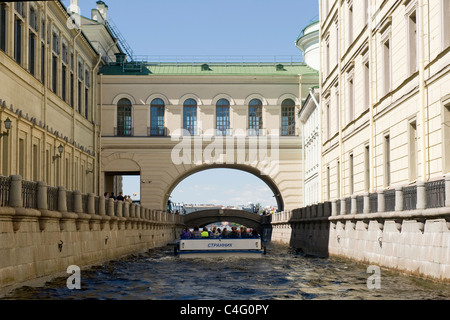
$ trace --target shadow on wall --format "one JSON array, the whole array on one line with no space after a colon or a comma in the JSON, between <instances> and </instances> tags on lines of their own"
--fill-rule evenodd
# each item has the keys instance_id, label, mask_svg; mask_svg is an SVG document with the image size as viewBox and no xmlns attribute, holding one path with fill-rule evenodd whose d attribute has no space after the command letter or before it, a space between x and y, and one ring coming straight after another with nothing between
<instances>
[{"instance_id":1,"label":"shadow on wall","mask_svg":"<svg viewBox=\"0 0 450 320\"><path fill-rule=\"evenodd\" d=\"M331 202L326 202L289 211L282 212L266 217L264 228L264 237L273 241L287 244L291 247L300 251L305 254L321 257L328 257L329 253L328 246L330 234L330 223L328 218L331 216Z\"/></svg>"}]
</instances>

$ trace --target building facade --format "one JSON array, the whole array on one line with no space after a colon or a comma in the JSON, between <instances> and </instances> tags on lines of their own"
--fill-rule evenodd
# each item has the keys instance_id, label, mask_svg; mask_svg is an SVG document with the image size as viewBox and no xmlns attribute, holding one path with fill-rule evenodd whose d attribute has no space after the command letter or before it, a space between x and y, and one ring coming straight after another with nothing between
<instances>
[{"instance_id":1,"label":"building facade","mask_svg":"<svg viewBox=\"0 0 450 320\"><path fill-rule=\"evenodd\" d=\"M321 142L321 121L319 101L320 92L318 85L310 88L309 94L303 103L298 115L300 121L303 143L302 142L303 160L303 202L304 206L315 204L321 201L320 182L320 177L319 177L321 162L320 146ZM320 48L319 33L320 21L316 21L307 26L301 33L296 42L297 47L302 51L304 62L309 66L320 71Z\"/></svg>"},{"instance_id":2,"label":"building facade","mask_svg":"<svg viewBox=\"0 0 450 320\"><path fill-rule=\"evenodd\" d=\"M105 191L111 190L111 176L125 173L140 175L141 181L140 192L142 205L154 208L164 208L170 194L177 184L191 174L208 168L225 167L242 170L255 174L268 184L274 193L279 208L296 208L302 203L301 140L297 116L302 100L306 98L309 88L318 83L318 72L303 63L211 63L126 63L120 57L118 62L109 64L100 70L100 101L102 132L102 148L101 157ZM268 142L267 148L271 149L272 137L276 137L279 160L276 172L262 173L270 161L259 156L253 159L250 155L251 143ZM200 157L187 162L178 163L171 157L185 135L191 139L187 146L193 150L200 145ZM215 159L207 159L209 155Z\"/></svg>"},{"instance_id":3,"label":"building facade","mask_svg":"<svg viewBox=\"0 0 450 320\"><path fill-rule=\"evenodd\" d=\"M71 18L66 9L60 1L26 1L22 2L0 2L0 69L1 83L0 90L2 131L6 131L3 122L7 119L11 120L11 128L6 135L1 138L0 158L2 175L20 174L26 180L47 182L50 186L64 186L69 189L87 192L97 192L97 182L96 175L98 164L96 157L99 146L98 136L99 128L96 122L96 98L94 94L96 87L98 66L101 61L99 55L82 32L70 26Z\"/></svg>"},{"instance_id":4,"label":"building facade","mask_svg":"<svg viewBox=\"0 0 450 320\"><path fill-rule=\"evenodd\" d=\"M320 99L322 114L322 185L321 190L324 201L346 197L352 195L442 178L450 169L450 132L448 128L450 111L450 2L445 0L434 1L424 0L397 1L393 0L385 1L377 0L349 1L320 0L321 61L322 65Z\"/></svg>"}]
</instances>

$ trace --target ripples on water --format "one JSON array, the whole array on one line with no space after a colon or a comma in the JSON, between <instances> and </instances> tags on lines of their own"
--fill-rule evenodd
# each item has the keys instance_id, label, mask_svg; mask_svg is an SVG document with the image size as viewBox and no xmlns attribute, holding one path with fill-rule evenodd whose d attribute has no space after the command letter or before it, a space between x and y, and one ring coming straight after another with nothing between
<instances>
[{"instance_id":1,"label":"ripples on water","mask_svg":"<svg viewBox=\"0 0 450 320\"><path fill-rule=\"evenodd\" d=\"M180 259L174 256L171 247L152 250L144 254L135 255L86 270L81 270L81 290L69 290L66 286L66 278L59 278L49 282L42 287L22 287L9 294L5 299L74 300L88 299L115 300L291 300L363 300L450 299L450 285L428 281L381 269L381 289L367 289L367 280L371 273L367 273L366 266L345 260L308 257L286 246L268 244L268 254L261 259L230 258L222 259Z\"/></svg>"}]
</instances>

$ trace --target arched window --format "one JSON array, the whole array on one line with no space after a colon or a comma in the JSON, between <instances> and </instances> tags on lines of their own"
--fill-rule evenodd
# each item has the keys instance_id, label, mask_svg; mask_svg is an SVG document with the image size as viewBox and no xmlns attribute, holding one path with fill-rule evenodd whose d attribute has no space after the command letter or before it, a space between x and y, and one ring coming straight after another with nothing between
<instances>
[{"instance_id":1,"label":"arched window","mask_svg":"<svg viewBox=\"0 0 450 320\"><path fill-rule=\"evenodd\" d=\"M249 106L249 135L260 135L260 130L264 129L263 128L262 109L262 105L263 107L261 100L257 99L254 99L250 101Z\"/></svg>"},{"instance_id":2,"label":"arched window","mask_svg":"<svg viewBox=\"0 0 450 320\"><path fill-rule=\"evenodd\" d=\"M151 115L150 116L150 136L165 136L166 134L164 125L165 104L163 100L158 98L153 100L152 100L150 108Z\"/></svg>"},{"instance_id":3,"label":"arched window","mask_svg":"<svg viewBox=\"0 0 450 320\"><path fill-rule=\"evenodd\" d=\"M282 125L281 135L286 136L290 136L295 135L295 102L291 99L287 99L283 101L281 106L282 110L282 120L281 127Z\"/></svg>"},{"instance_id":4,"label":"arched window","mask_svg":"<svg viewBox=\"0 0 450 320\"><path fill-rule=\"evenodd\" d=\"M217 102L216 107L216 134L224 136L228 134L230 127L230 103L227 99L221 99Z\"/></svg>"},{"instance_id":5,"label":"arched window","mask_svg":"<svg viewBox=\"0 0 450 320\"><path fill-rule=\"evenodd\" d=\"M119 136L132 136L132 118L131 114L132 106L131 101L125 98L121 98L123 99L120 99L117 105L117 122L116 135Z\"/></svg>"},{"instance_id":6,"label":"arched window","mask_svg":"<svg viewBox=\"0 0 450 320\"><path fill-rule=\"evenodd\" d=\"M197 102L193 99L188 99L184 102L183 109L183 128L188 131L190 135L197 135Z\"/></svg>"}]
</instances>

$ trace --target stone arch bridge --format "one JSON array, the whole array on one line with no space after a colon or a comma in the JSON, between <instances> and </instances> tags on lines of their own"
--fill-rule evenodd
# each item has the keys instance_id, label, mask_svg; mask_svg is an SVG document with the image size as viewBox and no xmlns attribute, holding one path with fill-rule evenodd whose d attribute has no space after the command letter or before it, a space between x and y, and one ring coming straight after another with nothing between
<instances>
[{"instance_id":1,"label":"stone arch bridge","mask_svg":"<svg viewBox=\"0 0 450 320\"><path fill-rule=\"evenodd\" d=\"M262 220L262 216L244 210L228 209L209 209L205 210L202 210L190 213L183 216L185 225L190 228L197 226L202 227L212 223L219 222L233 222L241 224L246 226L246 227L255 229L261 231Z\"/></svg>"}]
</instances>

